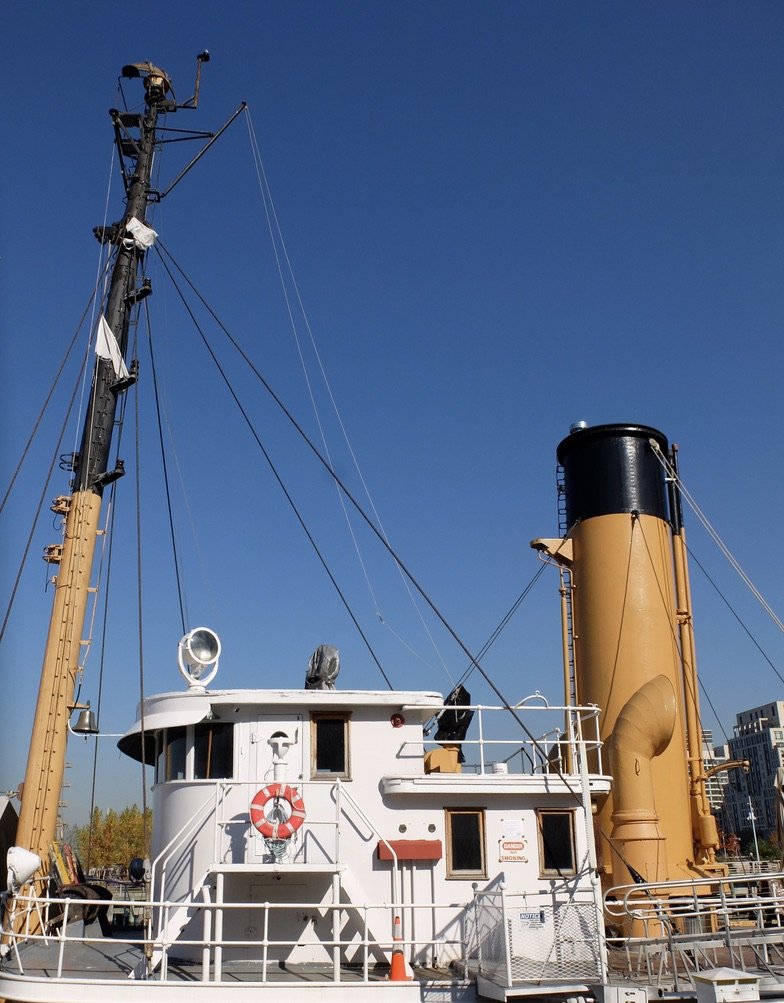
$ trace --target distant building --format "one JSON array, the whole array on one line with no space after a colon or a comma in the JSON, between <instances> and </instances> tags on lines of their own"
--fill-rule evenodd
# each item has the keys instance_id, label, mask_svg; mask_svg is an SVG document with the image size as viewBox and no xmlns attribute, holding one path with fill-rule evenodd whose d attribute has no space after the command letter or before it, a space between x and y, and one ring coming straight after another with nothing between
<instances>
[{"instance_id":1,"label":"distant building","mask_svg":"<svg viewBox=\"0 0 784 1003\"><path fill-rule=\"evenodd\" d=\"M723 819L726 830L738 833L751 828L750 813L754 812L754 822L758 836L766 837L776 833L776 793L774 786L776 772L784 763L784 701L775 701L737 714L732 736L729 740L729 758L749 761L749 771L735 770L729 772L724 801Z\"/></svg>"},{"instance_id":2,"label":"distant building","mask_svg":"<svg viewBox=\"0 0 784 1003\"><path fill-rule=\"evenodd\" d=\"M702 734L702 755L704 767L708 775L705 784L707 797L713 811L717 818L721 817L724 805L725 791L729 781L728 771L719 768L730 759L726 744L714 748L712 731L703 729Z\"/></svg>"}]
</instances>

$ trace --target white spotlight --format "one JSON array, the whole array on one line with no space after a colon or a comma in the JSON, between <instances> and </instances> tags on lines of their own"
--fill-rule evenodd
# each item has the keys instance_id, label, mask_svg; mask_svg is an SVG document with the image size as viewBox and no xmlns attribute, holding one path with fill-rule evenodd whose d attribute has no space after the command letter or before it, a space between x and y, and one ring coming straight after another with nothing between
<instances>
[{"instance_id":1,"label":"white spotlight","mask_svg":"<svg viewBox=\"0 0 784 1003\"><path fill-rule=\"evenodd\" d=\"M215 676L218 670L218 663L221 652L221 643L217 634L209 628L199 627L191 630L180 641L178 647L178 661L180 670L191 688L203 689Z\"/></svg>"},{"instance_id":2,"label":"white spotlight","mask_svg":"<svg viewBox=\"0 0 784 1003\"><path fill-rule=\"evenodd\" d=\"M12 845L7 852L7 885L8 891L11 895L18 893L24 884L28 882L41 865L41 860L39 856L24 848Z\"/></svg>"}]
</instances>

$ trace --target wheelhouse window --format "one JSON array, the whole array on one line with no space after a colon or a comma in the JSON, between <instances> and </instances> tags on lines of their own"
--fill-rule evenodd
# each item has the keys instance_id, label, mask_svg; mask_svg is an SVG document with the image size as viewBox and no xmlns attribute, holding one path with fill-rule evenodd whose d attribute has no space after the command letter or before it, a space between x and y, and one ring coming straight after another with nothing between
<instances>
[{"instance_id":1,"label":"wheelhouse window","mask_svg":"<svg viewBox=\"0 0 784 1003\"><path fill-rule=\"evenodd\" d=\"M193 726L170 728L158 733L156 744L155 783L188 780L208 780L230 778L234 775L234 724L218 722L203 722Z\"/></svg>"},{"instance_id":2,"label":"wheelhouse window","mask_svg":"<svg viewBox=\"0 0 784 1003\"><path fill-rule=\"evenodd\" d=\"M211 722L205 722L194 725L194 764L193 773L194 779L216 779L231 778L233 774L233 742L234 728L232 724Z\"/></svg>"},{"instance_id":3,"label":"wheelhouse window","mask_svg":"<svg viewBox=\"0 0 784 1003\"><path fill-rule=\"evenodd\" d=\"M574 832L574 812L567 810L542 810L537 810L540 871L541 876L558 876L573 875L576 870L576 854Z\"/></svg>"},{"instance_id":4,"label":"wheelhouse window","mask_svg":"<svg viewBox=\"0 0 784 1003\"><path fill-rule=\"evenodd\" d=\"M313 714L311 721L311 775L313 779L350 778L349 719L349 714Z\"/></svg>"},{"instance_id":5,"label":"wheelhouse window","mask_svg":"<svg viewBox=\"0 0 784 1003\"><path fill-rule=\"evenodd\" d=\"M165 749L164 772L163 778L166 782L185 779L186 763L186 727L178 727L166 730L164 745Z\"/></svg>"},{"instance_id":6,"label":"wheelhouse window","mask_svg":"<svg viewBox=\"0 0 784 1003\"><path fill-rule=\"evenodd\" d=\"M486 861L484 811L480 809L446 809L447 874L447 878L486 878Z\"/></svg>"}]
</instances>

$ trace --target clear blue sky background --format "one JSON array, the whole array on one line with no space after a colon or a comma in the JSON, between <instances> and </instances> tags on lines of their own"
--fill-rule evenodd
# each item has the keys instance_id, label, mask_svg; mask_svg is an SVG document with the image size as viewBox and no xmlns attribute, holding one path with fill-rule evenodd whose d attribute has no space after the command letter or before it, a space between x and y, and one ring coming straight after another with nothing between
<instances>
[{"instance_id":1,"label":"clear blue sky background","mask_svg":"<svg viewBox=\"0 0 784 1003\"><path fill-rule=\"evenodd\" d=\"M386 530L394 545L470 648L478 649L539 567L527 541L558 533L554 449L574 420L644 422L680 443L683 480L763 593L780 610L782 464L781 459L784 8L779 2L651 3L176 3L148 8L90 0L69 4L7 1L2 7L4 120L0 277L3 383L3 490L90 293L99 258L91 227L122 211L107 109L118 104L116 77L123 63L148 59L168 69L181 101L191 92L196 52L209 48L198 113L179 113L170 125L213 129L247 99L301 293L340 412ZM171 434L188 487L189 512L175 499L191 623L215 626L225 643L219 685L300 686L311 649L323 642L341 647L343 688L384 685L221 386L159 266L151 259L153 333ZM274 270L244 119L154 214L160 236L312 434L316 426ZM437 656L394 570L365 531L356 531L383 623L357 560L333 489L239 366L229 363L232 376L395 686L446 691L466 660L429 615ZM22 777L50 602L40 548L59 539L45 509L0 652L4 713L0 789L14 789ZM699 667L718 720L704 701L702 718L718 740L740 710L784 695L782 684L697 568L693 567ZM174 649L181 633L160 494L147 351L142 352L145 685L148 692L180 688ZM133 721L139 670L133 507L135 452L130 420L120 449L129 473L119 487L109 646L104 668L102 727L116 733ZM561 697L557 577L548 571L484 662L513 700L539 689L556 701ZM72 365L0 524L5 608L76 371ZM688 511L689 543L779 671L784 671L781 636L732 577ZM101 748L97 803L105 807L140 802L139 774L106 739ZM71 744L67 821L83 821L89 801L90 744ZM337 468L358 491L358 477L326 411L322 411ZM97 642L88 660L82 697L98 701L100 654ZM170 179L191 151L181 146L166 150L160 177ZM67 491L67 477L58 471L45 497ZM492 700L484 684L472 683L475 699ZM73 421L64 450L75 449Z\"/></svg>"}]
</instances>

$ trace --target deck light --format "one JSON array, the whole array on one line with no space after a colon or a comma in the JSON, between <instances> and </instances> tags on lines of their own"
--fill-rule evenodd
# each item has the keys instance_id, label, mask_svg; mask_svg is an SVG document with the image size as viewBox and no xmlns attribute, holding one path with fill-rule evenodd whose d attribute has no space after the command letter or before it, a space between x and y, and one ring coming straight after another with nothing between
<instances>
[{"instance_id":1,"label":"deck light","mask_svg":"<svg viewBox=\"0 0 784 1003\"><path fill-rule=\"evenodd\" d=\"M216 676L221 649L221 643L217 634L209 628L199 627L191 630L180 641L178 647L178 660L180 670L191 688L203 689Z\"/></svg>"},{"instance_id":2,"label":"deck light","mask_svg":"<svg viewBox=\"0 0 784 1003\"><path fill-rule=\"evenodd\" d=\"M41 865L41 860L39 856L24 848L17 846L12 846L8 849L6 858L7 872L7 886L9 894L16 894L32 877Z\"/></svg>"}]
</instances>

